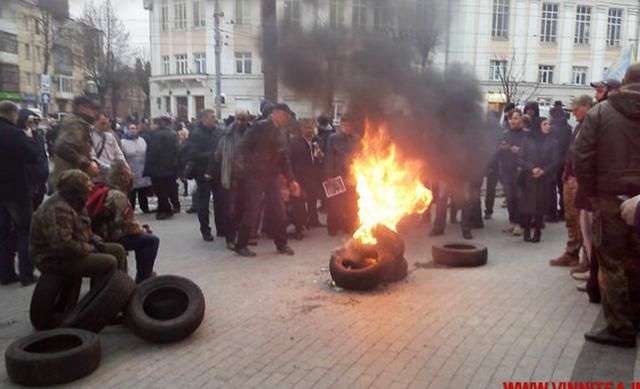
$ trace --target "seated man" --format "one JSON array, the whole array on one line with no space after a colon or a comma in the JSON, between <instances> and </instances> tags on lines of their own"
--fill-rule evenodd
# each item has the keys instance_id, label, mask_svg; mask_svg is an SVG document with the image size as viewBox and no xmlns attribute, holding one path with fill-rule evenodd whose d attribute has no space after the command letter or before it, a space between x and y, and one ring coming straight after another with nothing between
<instances>
[{"instance_id":1,"label":"seated man","mask_svg":"<svg viewBox=\"0 0 640 389\"><path fill-rule=\"evenodd\" d=\"M121 245L106 243L92 232L90 221L85 209L85 204L93 188L93 183L87 174L79 170L73 169L65 171L61 174L57 184L57 191L41 205L39 209L34 213L30 235L30 253L35 266L41 273L85 277L98 277L118 269L126 272L126 253Z\"/></svg>"},{"instance_id":2,"label":"seated man","mask_svg":"<svg viewBox=\"0 0 640 389\"><path fill-rule=\"evenodd\" d=\"M134 218L132 209L127 194L131 189L133 184L133 175L128 165L122 161L116 161L111 166L111 172L109 180L109 186L98 186L91 195L87 204L87 209L91 220L93 231L107 242L116 242L122 245L128 251L135 251L136 259L136 282L139 283L153 276L153 268L159 247L159 238L151 233L148 226L139 224Z\"/></svg>"}]
</instances>

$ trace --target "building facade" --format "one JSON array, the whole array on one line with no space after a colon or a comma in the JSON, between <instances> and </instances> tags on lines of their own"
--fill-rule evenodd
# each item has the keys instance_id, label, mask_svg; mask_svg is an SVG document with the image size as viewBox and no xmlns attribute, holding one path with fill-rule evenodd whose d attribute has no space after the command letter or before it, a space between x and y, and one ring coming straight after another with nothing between
<instances>
[{"instance_id":1,"label":"building facade","mask_svg":"<svg viewBox=\"0 0 640 389\"><path fill-rule=\"evenodd\" d=\"M574 96L589 92L589 82L603 78L606 68L631 46L638 46L638 1L606 0L552 1L530 0L456 0L442 3L448 9L443 14L447 19L437 46L429 58L433 66L444 67L454 63L463 63L476 75L490 104L504 98L499 73L507 73L517 81L519 93L516 99L549 102L560 100L566 103ZM152 116L167 112L185 119L194 117L205 107L214 107L215 83L214 48L214 0L145 0L145 8L149 10L152 75L150 86ZM221 56L222 91L224 99L223 116L230 114L239 106L256 113L263 98L263 83L260 49L260 0L221 0L221 29L223 40ZM306 27L321 24L376 30L380 26L397 26L393 10L394 2L375 0L277 0L278 20ZM280 87L280 99L290 105L303 118L319 113L308 103Z\"/></svg>"}]
</instances>

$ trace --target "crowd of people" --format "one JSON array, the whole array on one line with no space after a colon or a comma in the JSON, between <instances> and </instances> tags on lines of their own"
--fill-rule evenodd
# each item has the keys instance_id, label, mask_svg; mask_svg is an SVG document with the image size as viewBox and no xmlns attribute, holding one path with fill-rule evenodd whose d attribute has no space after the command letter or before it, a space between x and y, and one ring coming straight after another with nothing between
<instances>
[{"instance_id":1,"label":"crowd of people","mask_svg":"<svg viewBox=\"0 0 640 389\"><path fill-rule=\"evenodd\" d=\"M52 119L46 132L38 124L41 120L35 113L4 100L0 107L0 284L19 282L27 286L37 281L34 266L42 273L96 277L116 269L127 270L126 251L135 252L137 283L152 277L160 242L149 227L136 221L134 210L155 214L156 220L168 220L181 211L179 183L184 185L183 195L188 195L188 182L196 181L189 213L196 213L201 237L207 243L223 237L227 248L246 258L257 255L250 248L262 233L274 241L278 254L294 255L287 230L292 225L294 239L303 239L307 229L323 227L318 212L326 212L327 234L353 233L357 226L357 190L349 165L361 148L360 121L344 114L337 128L328 117L298 120L287 104L263 102L258 117L241 108L224 121L217 120L215 110L205 109L187 124L168 116L114 123L90 98L80 97L74 100L73 111L58 124ZM435 215L429 236L443 235L448 214L451 223L460 223L464 239L473 239L471 232L493 218L498 183L503 187L509 223L503 231L532 243L540 243L545 225L565 220L568 238L564 254L550 261L551 266L566 266L592 302L602 302L608 326L600 332L587 334L587 340L623 346L635 345L635 325L640 324L640 313L633 310L635 296L629 288L628 260L638 258L640 243L633 226L640 227L640 214L636 212L640 190L640 134L636 129L640 117L640 66L633 65L622 82L607 80L593 84L597 96L581 95L571 101L570 111L577 123L576 129L569 124L570 114L558 100L547 117L541 117L539 104L530 101L521 109L509 103L502 114L488 112L487 124L503 127L504 133L484 177L464 182L441 176L426 184L434 191L434 202L425 219ZM483 182L486 191L484 217L481 204ZM157 209L150 208L149 196L157 197ZM17 252L18 273L13 262Z\"/></svg>"}]
</instances>

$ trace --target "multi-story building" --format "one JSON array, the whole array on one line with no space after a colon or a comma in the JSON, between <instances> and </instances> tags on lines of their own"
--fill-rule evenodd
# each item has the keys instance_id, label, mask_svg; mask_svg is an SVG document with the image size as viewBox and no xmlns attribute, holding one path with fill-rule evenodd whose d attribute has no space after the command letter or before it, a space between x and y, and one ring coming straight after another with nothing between
<instances>
[{"instance_id":1,"label":"multi-story building","mask_svg":"<svg viewBox=\"0 0 640 389\"><path fill-rule=\"evenodd\" d=\"M566 102L572 97L587 92L590 81L602 79L606 68L631 45L638 45L638 1L608 0L551 1L531 0L452 0L443 16L450 19L441 33L440 43L429 58L433 66L444 67L455 62L464 63L474 72L490 102L500 96L504 99L499 74L506 72L518 83L520 94L516 98L546 101L559 100ZM204 106L213 107L215 90L213 0L145 0L145 8L150 11L152 76L151 81L151 113L168 112L184 118L194 117ZM221 0L221 28L223 37L221 75L224 100L223 115L230 114L238 106L257 112L263 96L263 81L260 48L260 0ZM374 0L320 0L313 2L298 0L278 0L277 5L278 18L307 28L317 23L375 30L377 25L397 26L393 13L394 2ZM302 117L314 114L311 104L280 87L281 100L288 102Z\"/></svg>"},{"instance_id":2,"label":"multi-story building","mask_svg":"<svg viewBox=\"0 0 640 389\"><path fill-rule=\"evenodd\" d=\"M19 72L18 45L18 40L16 18L16 11L4 6L0 6L0 99L7 99L17 101L21 99L19 83L20 79Z\"/></svg>"}]
</instances>

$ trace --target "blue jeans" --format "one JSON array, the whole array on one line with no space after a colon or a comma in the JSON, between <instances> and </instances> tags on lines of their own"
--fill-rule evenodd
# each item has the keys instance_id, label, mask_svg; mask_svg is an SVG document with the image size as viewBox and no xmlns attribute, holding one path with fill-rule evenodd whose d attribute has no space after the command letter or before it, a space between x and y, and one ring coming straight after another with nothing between
<instances>
[{"instance_id":1,"label":"blue jeans","mask_svg":"<svg viewBox=\"0 0 640 389\"><path fill-rule=\"evenodd\" d=\"M255 229L255 225L259 219L261 201L260 200L264 193L264 213L269 215L270 224L269 226L270 232L274 238L275 243L278 248L286 246L288 242L286 232L286 212L277 176L269 177L263 177L249 176L244 178L244 204L245 208L239 228L236 249L246 248L248 244L251 232Z\"/></svg>"},{"instance_id":2,"label":"blue jeans","mask_svg":"<svg viewBox=\"0 0 640 389\"><path fill-rule=\"evenodd\" d=\"M121 238L118 242L128 251L134 251L136 259L136 282L139 283L147 279L151 276L159 247L159 239L157 236L150 234L141 234L139 235L127 235Z\"/></svg>"},{"instance_id":3,"label":"blue jeans","mask_svg":"<svg viewBox=\"0 0 640 389\"><path fill-rule=\"evenodd\" d=\"M215 181L197 180L196 202L195 206L199 220L201 233L211 233L210 220L210 204L211 198L213 195L214 211L214 216L217 236L226 236L228 227L226 217L227 211L222 187L219 181Z\"/></svg>"},{"instance_id":4,"label":"blue jeans","mask_svg":"<svg viewBox=\"0 0 640 389\"><path fill-rule=\"evenodd\" d=\"M28 251L29 243L29 233L32 214L32 206L31 199L25 196L25 200L15 201L0 201L0 281L10 281L16 277L14 265L14 260L15 248L17 247L19 263L18 261L19 277L23 279L33 276L33 266L30 260ZM15 243L12 242L11 233L13 227L15 230Z\"/></svg>"}]
</instances>

